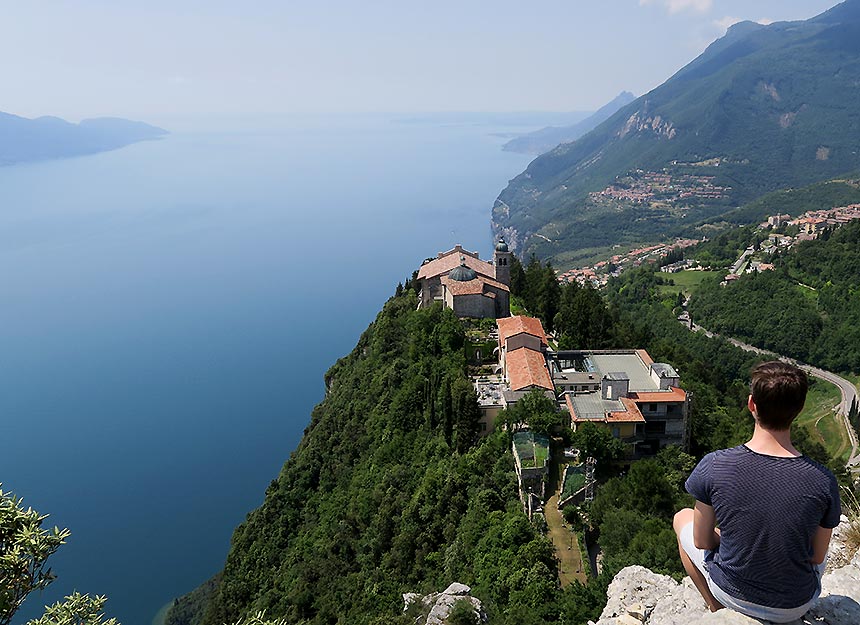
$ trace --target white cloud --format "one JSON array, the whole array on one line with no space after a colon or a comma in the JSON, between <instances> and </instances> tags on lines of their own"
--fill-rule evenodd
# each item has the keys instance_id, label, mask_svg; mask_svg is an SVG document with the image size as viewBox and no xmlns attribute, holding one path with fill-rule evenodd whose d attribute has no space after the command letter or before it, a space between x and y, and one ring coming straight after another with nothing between
<instances>
[{"instance_id":1,"label":"white cloud","mask_svg":"<svg viewBox=\"0 0 860 625\"><path fill-rule=\"evenodd\" d=\"M714 20L713 25L723 34L727 31L729 27L743 20L742 18L731 16L726 16L718 20ZM755 20L758 24L765 25L765 26L771 24L774 20L766 18Z\"/></svg>"},{"instance_id":2,"label":"white cloud","mask_svg":"<svg viewBox=\"0 0 860 625\"><path fill-rule=\"evenodd\" d=\"M713 24L719 29L721 33L725 33L729 27L743 20L737 17L730 16L726 16L721 19L713 21Z\"/></svg>"},{"instance_id":3,"label":"white cloud","mask_svg":"<svg viewBox=\"0 0 860 625\"><path fill-rule=\"evenodd\" d=\"M691 10L701 12L705 12L710 11L713 6L713 0L639 0L639 4L643 6L657 4L664 6L670 14L675 14L687 10Z\"/></svg>"}]
</instances>

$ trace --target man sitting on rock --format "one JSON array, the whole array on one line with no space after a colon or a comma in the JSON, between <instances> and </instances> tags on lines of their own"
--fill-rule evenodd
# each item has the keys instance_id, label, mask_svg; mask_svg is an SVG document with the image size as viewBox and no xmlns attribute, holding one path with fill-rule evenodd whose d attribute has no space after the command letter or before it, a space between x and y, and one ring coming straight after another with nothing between
<instances>
[{"instance_id":1,"label":"man sitting on rock","mask_svg":"<svg viewBox=\"0 0 860 625\"><path fill-rule=\"evenodd\" d=\"M790 425L803 408L808 386L806 374L796 367L775 360L753 368L748 406L755 419L754 435L745 445L709 453L699 463L685 484L686 489L696 500L694 509L683 509L674 516L674 526L684 567L712 612L727 607L750 617L777 622L786 622L800 618L820 595L820 580L833 528L838 525L841 513L838 486L833 473L795 450L790 438Z\"/></svg>"}]
</instances>

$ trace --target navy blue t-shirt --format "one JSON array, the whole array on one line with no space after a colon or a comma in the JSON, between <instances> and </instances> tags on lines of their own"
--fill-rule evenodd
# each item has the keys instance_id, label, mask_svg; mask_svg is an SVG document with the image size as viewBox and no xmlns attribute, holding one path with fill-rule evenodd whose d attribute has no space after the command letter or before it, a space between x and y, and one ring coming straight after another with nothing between
<instances>
[{"instance_id":1,"label":"navy blue t-shirt","mask_svg":"<svg viewBox=\"0 0 860 625\"><path fill-rule=\"evenodd\" d=\"M811 599L818 586L815 566L809 561L813 554L812 539L819 526L831 529L838 525L841 513L838 484L831 471L806 457L786 458L760 454L743 446L712 452L703 458L685 483L686 490L699 501L713 507L721 534L720 544L708 571L713 582L731 596L760 605L779 608L796 608Z\"/></svg>"}]
</instances>

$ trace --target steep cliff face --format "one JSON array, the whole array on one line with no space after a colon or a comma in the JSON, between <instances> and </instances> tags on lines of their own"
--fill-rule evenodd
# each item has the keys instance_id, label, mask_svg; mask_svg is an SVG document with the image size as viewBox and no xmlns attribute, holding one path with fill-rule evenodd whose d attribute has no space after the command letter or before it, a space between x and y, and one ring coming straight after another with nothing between
<instances>
[{"instance_id":1,"label":"steep cliff face","mask_svg":"<svg viewBox=\"0 0 860 625\"><path fill-rule=\"evenodd\" d=\"M235 530L223 572L212 582L176 602L166 621L171 625L224 625L264 610L268 619L284 618L289 623L370 625L383 615L394 617L402 610L402 594L410 590L425 593L447 587L454 579L468 584L496 615L537 595L546 587L554 594L552 548L523 515L505 432L477 439L479 408L466 373L464 324L450 311L437 307L417 310L417 298L411 290L388 301L351 353L329 369L327 398L315 408L301 443L266 492L264 502Z\"/></svg>"},{"instance_id":2,"label":"steep cliff face","mask_svg":"<svg viewBox=\"0 0 860 625\"><path fill-rule=\"evenodd\" d=\"M707 625L760 625L761 621L727 610L709 613L700 595L688 577L680 584L668 576L656 574L641 566L631 566L620 571L609 586L607 604L596 625L688 625L692 623ZM831 625L857 625L860 621L860 552L849 557L837 534L831 549L828 571L822 578L822 596L804 617L792 623L792 625L808 625L813 623ZM848 523L843 523L840 528L845 529Z\"/></svg>"}]
</instances>

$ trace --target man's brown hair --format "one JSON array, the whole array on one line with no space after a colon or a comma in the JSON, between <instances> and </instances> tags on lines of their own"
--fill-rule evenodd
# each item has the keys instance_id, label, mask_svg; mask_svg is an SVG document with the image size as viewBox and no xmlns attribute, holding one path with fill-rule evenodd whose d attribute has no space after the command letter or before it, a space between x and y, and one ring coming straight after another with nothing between
<instances>
[{"instance_id":1,"label":"man's brown hair","mask_svg":"<svg viewBox=\"0 0 860 625\"><path fill-rule=\"evenodd\" d=\"M758 421L764 428L772 430L787 430L803 408L808 388L808 379L806 373L797 367L780 361L772 361L759 364L751 372L751 394L757 410Z\"/></svg>"}]
</instances>

